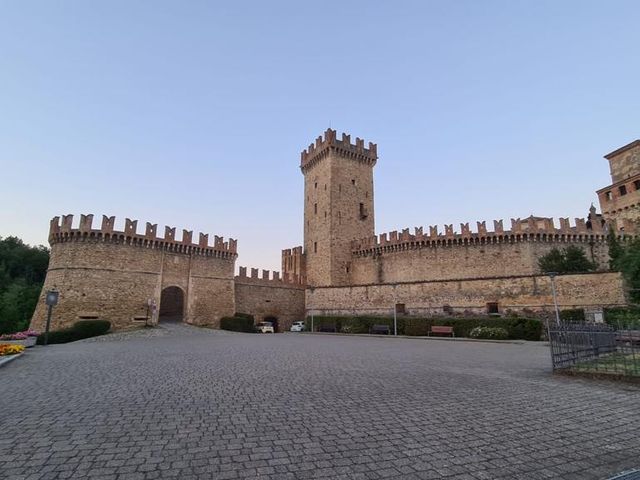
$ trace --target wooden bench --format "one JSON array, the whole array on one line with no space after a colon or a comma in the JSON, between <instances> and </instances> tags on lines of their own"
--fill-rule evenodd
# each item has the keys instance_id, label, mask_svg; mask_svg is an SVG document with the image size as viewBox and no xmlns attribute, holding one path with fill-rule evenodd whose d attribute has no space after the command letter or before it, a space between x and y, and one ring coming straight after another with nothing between
<instances>
[{"instance_id":1,"label":"wooden bench","mask_svg":"<svg viewBox=\"0 0 640 480\"><path fill-rule=\"evenodd\" d=\"M390 333L390 329L388 325L373 325L370 329L370 333L373 334L384 334L389 335Z\"/></svg>"},{"instance_id":2,"label":"wooden bench","mask_svg":"<svg viewBox=\"0 0 640 480\"><path fill-rule=\"evenodd\" d=\"M431 326L430 329L428 336L432 334L449 334L453 337L455 337L455 335L453 327L449 326Z\"/></svg>"}]
</instances>

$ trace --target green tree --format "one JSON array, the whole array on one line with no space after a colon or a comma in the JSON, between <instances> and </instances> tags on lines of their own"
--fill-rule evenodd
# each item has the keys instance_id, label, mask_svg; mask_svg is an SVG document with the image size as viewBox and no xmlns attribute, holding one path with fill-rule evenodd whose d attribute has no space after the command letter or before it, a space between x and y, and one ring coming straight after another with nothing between
<instances>
[{"instance_id":1,"label":"green tree","mask_svg":"<svg viewBox=\"0 0 640 480\"><path fill-rule=\"evenodd\" d=\"M539 258L538 263L539 267L542 272L570 273L587 272L597 269L595 263L589 260L583 250L576 246L571 245L563 249L554 248L545 255Z\"/></svg>"},{"instance_id":2,"label":"green tree","mask_svg":"<svg viewBox=\"0 0 640 480\"><path fill-rule=\"evenodd\" d=\"M4 239L0 238L0 334L23 330L28 327L29 321L36 306L45 276L49 259L49 250L42 246L33 247L25 244L18 237L8 237Z\"/></svg>"},{"instance_id":3,"label":"green tree","mask_svg":"<svg viewBox=\"0 0 640 480\"><path fill-rule=\"evenodd\" d=\"M610 264L612 269L620 271L624 278L626 285L629 290L630 300L636 303L640 302L640 238L628 239L621 243L616 237L613 250L610 242L609 246Z\"/></svg>"},{"instance_id":4,"label":"green tree","mask_svg":"<svg viewBox=\"0 0 640 480\"><path fill-rule=\"evenodd\" d=\"M614 230L610 229L607 235L607 242L610 260L609 261L609 265L611 270L620 270L620 262L625 253L625 249Z\"/></svg>"}]
</instances>

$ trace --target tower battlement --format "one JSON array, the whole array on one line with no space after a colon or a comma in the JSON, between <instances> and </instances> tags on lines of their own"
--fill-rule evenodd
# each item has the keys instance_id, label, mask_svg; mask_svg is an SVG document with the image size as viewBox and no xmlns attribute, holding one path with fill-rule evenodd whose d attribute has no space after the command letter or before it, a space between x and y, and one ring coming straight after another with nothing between
<instances>
[{"instance_id":1,"label":"tower battlement","mask_svg":"<svg viewBox=\"0 0 640 480\"><path fill-rule=\"evenodd\" d=\"M359 138L355 138L355 144L351 143L351 136L343 133L341 139L337 139L337 132L329 128L325 131L324 136L318 136L315 142L309 145L309 147L301 152L301 162L300 166L303 172L310 168L318 161L323 158L332 150L339 155L344 157L351 158L373 164L377 161L377 145L371 142L368 143L368 148L366 148L364 140Z\"/></svg>"},{"instance_id":2,"label":"tower battlement","mask_svg":"<svg viewBox=\"0 0 640 480\"><path fill-rule=\"evenodd\" d=\"M519 242L533 241L540 242L554 242L589 241L606 242L607 227L599 219L592 221L582 218L575 218L573 226L568 218L559 218L559 228L555 226L553 218L531 216L524 219L511 219L511 228L505 230L503 220L493 220L493 230L487 230L486 221L476 222L477 227L475 232L472 231L469 223L461 223L459 231L455 231L453 224L444 225L444 232L440 232L437 225L429 226L428 233L425 227L415 227L413 232L408 228L399 231L394 231L373 236L352 242L352 253L358 255L365 255L418 247L427 247Z\"/></svg>"},{"instance_id":3,"label":"tower battlement","mask_svg":"<svg viewBox=\"0 0 640 480\"><path fill-rule=\"evenodd\" d=\"M115 217L103 215L100 229L93 229L93 214L82 214L76 228L73 224L74 215L55 216L50 222L49 241L51 245L58 243L77 241L95 241L115 243L162 249L180 253L188 253L234 259L237 255L237 240L229 238L226 242L222 236L214 236L213 244L209 243L209 234L199 233L198 243L193 243L193 231L183 230L181 240L176 240L176 227L165 226L164 237L157 237L157 229L158 225L147 222L144 233L138 233L138 220L125 219L125 226L123 231L115 230Z\"/></svg>"},{"instance_id":4,"label":"tower battlement","mask_svg":"<svg viewBox=\"0 0 640 480\"><path fill-rule=\"evenodd\" d=\"M235 276L236 280L245 282L258 283L264 285L269 285L282 286L283 284L288 285L294 285L301 286L305 285L305 278L299 275L284 273L280 277L280 272L267 270L263 269L260 277L260 270L257 268L250 268L250 275L247 275L247 267L243 266L239 266L239 274Z\"/></svg>"}]
</instances>

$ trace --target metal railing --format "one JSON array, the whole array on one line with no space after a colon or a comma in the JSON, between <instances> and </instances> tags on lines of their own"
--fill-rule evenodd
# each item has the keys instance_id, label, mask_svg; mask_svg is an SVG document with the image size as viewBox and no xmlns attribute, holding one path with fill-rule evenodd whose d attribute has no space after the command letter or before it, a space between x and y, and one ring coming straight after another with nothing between
<instances>
[{"instance_id":1,"label":"metal railing","mask_svg":"<svg viewBox=\"0 0 640 480\"><path fill-rule=\"evenodd\" d=\"M624 328L618 328L614 325L581 323L561 323L549 325L549 338L553 370L568 370L576 372L612 374L619 376L640 377L640 329Z\"/></svg>"}]
</instances>

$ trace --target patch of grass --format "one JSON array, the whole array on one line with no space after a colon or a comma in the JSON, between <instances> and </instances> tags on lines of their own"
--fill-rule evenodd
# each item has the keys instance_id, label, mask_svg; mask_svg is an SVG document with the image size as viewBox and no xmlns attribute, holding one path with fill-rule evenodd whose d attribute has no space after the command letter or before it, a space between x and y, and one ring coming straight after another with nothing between
<instances>
[{"instance_id":1,"label":"patch of grass","mask_svg":"<svg viewBox=\"0 0 640 480\"><path fill-rule=\"evenodd\" d=\"M594 360L584 362L574 365L571 369L579 372L602 373L630 376L636 376L640 377L640 354L624 353L619 352L601 356Z\"/></svg>"}]
</instances>

